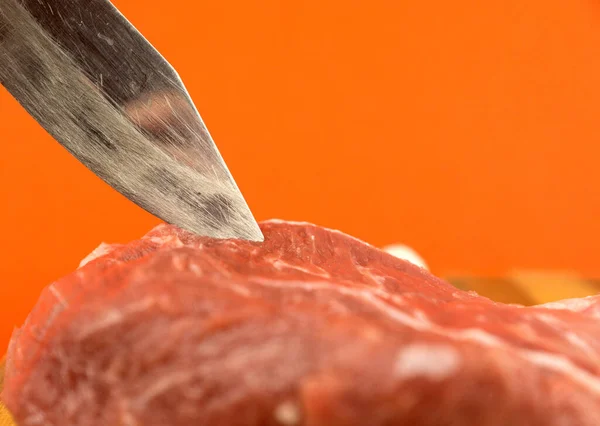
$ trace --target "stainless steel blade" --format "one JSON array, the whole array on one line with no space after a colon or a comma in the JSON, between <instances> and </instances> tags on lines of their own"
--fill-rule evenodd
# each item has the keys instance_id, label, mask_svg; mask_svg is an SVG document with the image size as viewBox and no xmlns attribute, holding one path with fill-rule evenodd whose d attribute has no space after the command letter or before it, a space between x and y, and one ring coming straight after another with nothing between
<instances>
[{"instance_id":1,"label":"stainless steel blade","mask_svg":"<svg viewBox=\"0 0 600 426\"><path fill-rule=\"evenodd\" d=\"M102 179L138 205L165 221L199 234L219 238L239 238L262 242L264 237L177 73L153 47L123 16L108 0L0 0L0 82L35 119L62 145Z\"/></svg>"}]
</instances>

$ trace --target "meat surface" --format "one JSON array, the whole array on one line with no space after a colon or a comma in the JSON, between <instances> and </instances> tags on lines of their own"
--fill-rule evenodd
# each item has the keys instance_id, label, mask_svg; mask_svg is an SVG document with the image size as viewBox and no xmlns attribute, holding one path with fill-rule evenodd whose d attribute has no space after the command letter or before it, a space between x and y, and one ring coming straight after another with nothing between
<instances>
[{"instance_id":1,"label":"meat surface","mask_svg":"<svg viewBox=\"0 0 600 426\"><path fill-rule=\"evenodd\" d=\"M140 240L124 245L103 245L82 262L80 269L47 287L26 322L11 340L3 398L20 426L141 426L276 426L600 426L600 298L594 297L534 307L498 304L472 293L462 292L424 270L344 234L305 223L270 221L260 224L266 239L263 244L196 237L172 226L161 225Z\"/></svg>"}]
</instances>

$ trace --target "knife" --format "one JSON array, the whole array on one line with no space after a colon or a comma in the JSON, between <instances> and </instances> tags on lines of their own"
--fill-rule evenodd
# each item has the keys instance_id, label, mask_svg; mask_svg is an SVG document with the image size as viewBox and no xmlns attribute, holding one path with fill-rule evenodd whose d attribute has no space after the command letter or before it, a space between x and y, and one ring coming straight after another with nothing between
<instances>
[{"instance_id":1,"label":"knife","mask_svg":"<svg viewBox=\"0 0 600 426\"><path fill-rule=\"evenodd\" d=\"M218 238L235 238L263 242L263 236L259 227L176 71L108 0L0 0L0 82L8 91L46 131L80 161L108 184L142 208L165 221L197 234Z\"/></svg>"}]
</instances>

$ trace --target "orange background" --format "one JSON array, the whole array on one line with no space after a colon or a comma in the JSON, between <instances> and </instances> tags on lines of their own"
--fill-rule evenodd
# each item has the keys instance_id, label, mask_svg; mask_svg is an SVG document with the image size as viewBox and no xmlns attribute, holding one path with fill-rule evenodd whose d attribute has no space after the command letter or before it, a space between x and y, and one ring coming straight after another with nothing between
<instances>
[{"instance_id":1,"label":"orange background","mask_svg":"<svg viewBox=\"0 0 600 426\"><path fill-rule=\"evenodd\" d=\"M114 2L179 71L258 220L274 217L309 221L342 230L377 245L406 242L422 253L438 275L454 272L500 274L514 267L575 269L591 276L600 275L600 221L600 170L597 166L600 155L600 4L591 0L506 0L499 2L473 0L422 2L390 0L304 0L299 2L278 0L237 1L231 0L119 0ZM0 157L0 266L2 309L0 344L5 344L13 326L22 322L44 285L74 269L82 258L102 241L122 243L140 236L159 222L105 185L48 136L2 88L0 98L2 153Z\"/></svg>"}]
</instances>

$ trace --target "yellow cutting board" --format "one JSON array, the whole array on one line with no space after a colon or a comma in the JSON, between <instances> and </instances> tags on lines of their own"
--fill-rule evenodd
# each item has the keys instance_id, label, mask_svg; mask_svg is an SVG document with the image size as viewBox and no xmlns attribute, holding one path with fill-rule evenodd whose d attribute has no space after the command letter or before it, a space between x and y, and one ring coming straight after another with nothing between
<instances>
[{"instance_id":1,"label":"yellow cutting board","mask_svg":"<svg viewBox=\"0 0 600 426\"><path fill-rule=\"evenodd\" d=\"M2 402L0 400L0 426L16 426L16 425L10 414ZM0 361L0 392L2 391L4 379L4 374L5 360Z\"/></svg>"}]
</instances>

